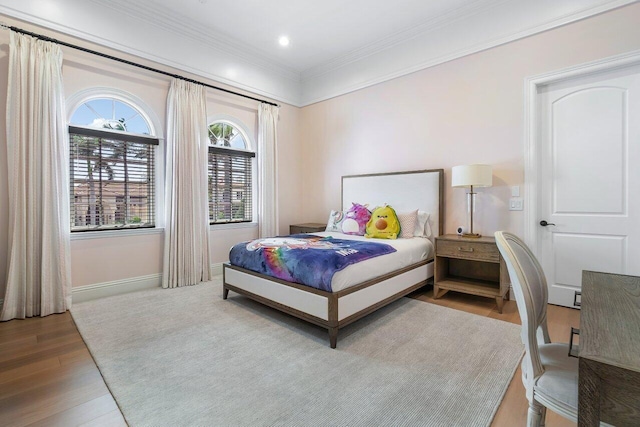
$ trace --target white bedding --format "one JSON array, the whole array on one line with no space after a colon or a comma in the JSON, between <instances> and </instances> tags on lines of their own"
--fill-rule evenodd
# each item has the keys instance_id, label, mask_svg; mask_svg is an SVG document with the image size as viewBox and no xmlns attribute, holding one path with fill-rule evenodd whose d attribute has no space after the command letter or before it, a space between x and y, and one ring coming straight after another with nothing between
<instances>
[{"instance_id":1,"label":"white bedding","mask_svg":"<svg viewBox=\"0 0 640 427\"><path fill-rule=\"evenodd\" d=\"M332 291L336 292L413 264L431 257L433 252L433 245L429 239L423 238L398 239L394 240L386 239L370 239L363 236L346 235L346 234L331 232L314 232L313 235L330 236L337 239L369 241L373 241L388 244L396 249L396 252L380 256L353 264L340 271L336 272L332 279Z\"/></svg>"}]
</instances>

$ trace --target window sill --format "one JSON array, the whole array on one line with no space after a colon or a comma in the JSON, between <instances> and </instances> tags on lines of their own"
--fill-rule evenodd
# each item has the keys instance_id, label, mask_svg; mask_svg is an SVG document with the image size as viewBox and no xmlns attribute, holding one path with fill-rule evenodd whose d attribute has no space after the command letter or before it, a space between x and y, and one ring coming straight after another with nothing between
<instances>
[{"instance_id":1,"label":"window sill","mask_svg":"<svg viewBox=\"0 0 640 427\"><path fill-rule=\"evenodd\" d=\"M151 235L164 233L164 228L157 228L126 229L120 230L90 231L84 232L71 233L71 241L82 240L86 240L106 238ZM244 223L212 224L210 224L209 229L210 231L258 228L258 222L246 222Z\"/></svg>"},{"instance_id":2,"label":"window sill","mask_svg":"<svg viewBox=\"0 0 640 427\"><path fill-rule=\"evenodd\" d=\"M258 228L258 222L241 222L239 223L214 224L210 224L210 231L222 230L239 229Z\"/></svg>"},{"instance_id":3,"label":"window sill","mask_svg":"<svg viewBox=\"0 0 640 427\"><path fill-rule=\"evenodd\" d=\"M95 239L119 237L138 236L146 235L163 234L164 232L164 228L149 228L129 229L115 230L93 231L71 233L71 241L82 240Z\"/></svg>"}]
</instances>

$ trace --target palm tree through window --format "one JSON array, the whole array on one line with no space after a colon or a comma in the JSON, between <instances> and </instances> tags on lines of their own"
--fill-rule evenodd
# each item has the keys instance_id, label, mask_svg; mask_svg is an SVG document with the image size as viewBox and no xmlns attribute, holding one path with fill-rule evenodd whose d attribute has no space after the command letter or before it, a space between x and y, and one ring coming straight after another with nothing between
<instances>
[{"instance_id":1,"label":"palm tree through window","mask_svg":"<svg viewBox=\"0 0 640 427\"><path fill-rule=\"evenodd\" d=\"M95 98L82 103L73 113L69 127L70 141L71 213L71 231L94 231L155 226L155 148L159 140L151 136L151 127L139 109L123 101L112 98Z\"/></svg>"},{"instance_id":2,"label":"palm tree through window","mask_svg":"<svg viewBox=\"0 0 640 427\"><path fill-rule=\"evenodd\" d=\"M215 121L208 126L210 144L209 148L208 173L209 215L211 224L241 222L251 222L253 217L252 199L253 195L252 174L252 159L256 154L249 150L246 136L235 124L225 121Z\"/></svg>"}]
</instances>

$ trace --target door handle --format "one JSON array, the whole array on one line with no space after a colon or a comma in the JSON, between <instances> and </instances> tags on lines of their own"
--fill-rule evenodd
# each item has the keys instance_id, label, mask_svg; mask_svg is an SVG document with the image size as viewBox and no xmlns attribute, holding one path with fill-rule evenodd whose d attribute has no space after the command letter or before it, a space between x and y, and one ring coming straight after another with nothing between
<instances>
[{"instance_id":1,"label":"door handle","mask_svg":"<svg viewBox=\"0 0 640 427\"><path fill-rule=\"evenodd\" d=\"M539 224L544 227L551 225L549 226L554 226L557 224L547 222L546 220L541 220Z\"/></svg>"}]
</instances>

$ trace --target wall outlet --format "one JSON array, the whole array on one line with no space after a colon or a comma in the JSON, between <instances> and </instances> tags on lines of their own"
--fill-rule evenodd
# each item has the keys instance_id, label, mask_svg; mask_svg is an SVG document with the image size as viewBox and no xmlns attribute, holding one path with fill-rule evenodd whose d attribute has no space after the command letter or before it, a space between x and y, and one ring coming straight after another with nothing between
<instances>
[{"instance_id":1,"label":"wall outlet","mask_svg":"<svg viewBox=\"0 0 640 427\"><path fill-rule=\"evenodd\" d=\"M523 209L523 199L521 198L511 198L509 201L509 210L512 211L522 211Z\"/></svg>"}]
</instances>

